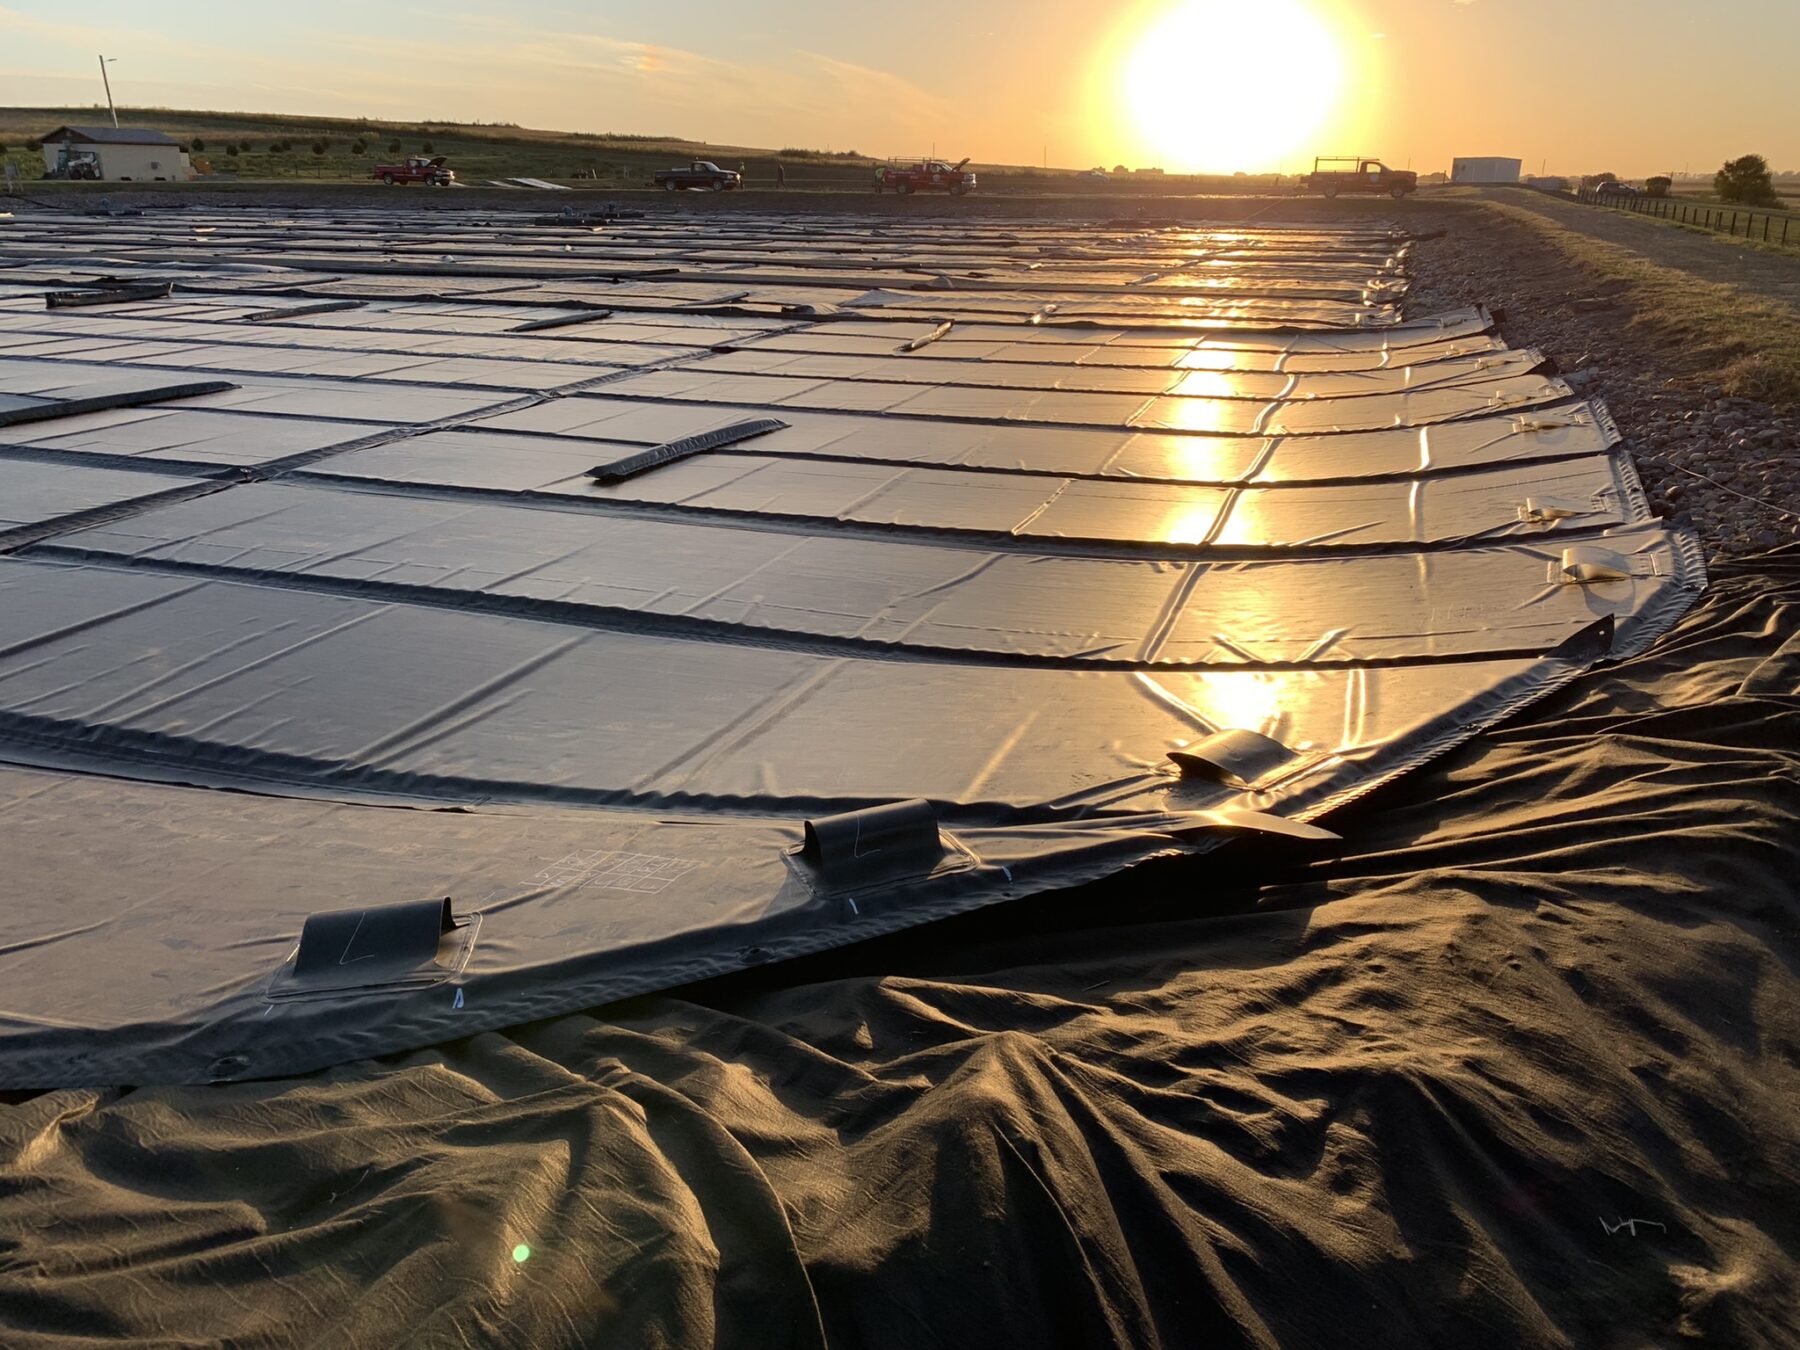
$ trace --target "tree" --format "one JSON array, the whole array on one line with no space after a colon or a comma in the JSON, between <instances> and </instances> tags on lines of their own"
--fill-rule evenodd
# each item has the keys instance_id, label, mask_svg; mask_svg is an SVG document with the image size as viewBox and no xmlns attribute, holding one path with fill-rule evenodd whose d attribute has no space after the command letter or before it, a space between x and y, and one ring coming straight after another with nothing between
<instances>
[{"instance_id":1,"label":"tree","mask_svg":"<svg viewBox=\"0 0 1800 1350\"><path fill-rule=\"evenodd\" d=\"M387 148L389 154L399 155L402 151L402 143L397 139L390 142Z\"/></svg>"},{"instance_id":2,"label":"tree","mask_svg":"<svg viewBox=\"0 0 1800 1350\"><path fill-rule=\"evenodd\" d=\"M368 147L366 141L360 138L355 140L351 148L351 153L356 156L360 156L366 153Z\"/></svg>"},{"instance_id":3,"label":"tree","mask_svg":"<svg viewBox=\"0 0 1800 1350\"><path fill-rule=\"evenodd\" d=\"M317 157L322 157L326 152L328 147L326 142L321 140L313 143L311 147L312 153Z\"/></svg>"},{"instance_id":4,"label":"tree","mask_svg":"<svg viewBox=\"0 0 1800 1350\"><path fill-rule=\"evenodd\" d=\"M1653 176L1645 180L1645 186L1647 195L1653 198L1667 198L1670 194L1673 181L1670 176Z\"/></svg>"},{"instance_id":5,"label":"tree","mask_svg":"<svg viewBox=\"0 0 1800 1350\"><path fill-rule=\"evenodd\" d=\"M30 138L25 143L25 150L36 153L41 150L41 142L35 138Z\"/></svg>"},{"instance_id":6,"label":"tree","mask_svg":"<svg viewBox=\"0 0 1800 1350\"><path fill-rule=\"evenodd\" d=\"M434 154L434 146L432 142L428 140L422 144L422 152L426 155L430 155Z\"/></svg>"},{"instance_id":7,"label":"tree","mask_svg":"<svg viewBox=\"0 0 1800 1350\"><path fill-rule=\"evenodd\" d=\"M1124 164L1116 164L1112 172L1116 175L1127 175L1129 172L1128 166Z\"/></svg>"},{"instance_id":8,"label":"tree","mask_svg":"<svg viewBox=\"0 0 1800 1350\"><path fill-rule=\"evenodd\" d=\"M1725 202L1770 206L1779 204L1767 161L1760 155L1748 154L1725 163L1715 175L1714 186L1716 195Z\"/></svg>"},{"instance_id":9,"label":"tree","mask_svg":"<svg viewBox=\"0 0 1800 1350\"><path fill-rule=\"evenodd\" d=\"M226 145L225 152L229 158L237 158L240 153L239 147L235 143Z\"/></svg>"},{"instance_id":10,"label":"tree","mask_svg":"<svg viewBox=\"0 0 1800 1350\"><path fill-rule=\"evenodd\" d=\"M196 153L204 152L206 147L204 139L198 137L194 137L191 143L192 150Z\"/></svg>"}]
</instances>

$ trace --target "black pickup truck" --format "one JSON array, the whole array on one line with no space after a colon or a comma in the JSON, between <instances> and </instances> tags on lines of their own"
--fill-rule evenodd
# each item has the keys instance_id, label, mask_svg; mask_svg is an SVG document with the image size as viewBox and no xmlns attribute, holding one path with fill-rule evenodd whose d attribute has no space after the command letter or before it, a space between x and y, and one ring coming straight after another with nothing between
<instances>
[{"instance_id":1,"label":"black pickup truck","mask_svg":"<svg viewBox=\"0 0 1800 1350\"><path fill-rule=\"evenodd\" d=\"M693 161L689 165L655 172L653 182L668 192L681 188L695 188L716 191L741 188L741 176L738 172L724 169L709 161Z\"/></svg>"},{"instance_id":2,"label":"black pickup truck","mask_svg":"<svg viewBox=\"0 0 1800 1350\"><path fill-rule=\"evenodd\" d=\"M1408 170L1392 170L1379 160L1363 157L1323 157L1316 159L1313 173L1299 179L1301 191L1318 191L1328 198L1335 198L1341 193L1368 193L1389 195L1397 200L1417 191L1417 174Z\"/></svg>"}]
</instances>

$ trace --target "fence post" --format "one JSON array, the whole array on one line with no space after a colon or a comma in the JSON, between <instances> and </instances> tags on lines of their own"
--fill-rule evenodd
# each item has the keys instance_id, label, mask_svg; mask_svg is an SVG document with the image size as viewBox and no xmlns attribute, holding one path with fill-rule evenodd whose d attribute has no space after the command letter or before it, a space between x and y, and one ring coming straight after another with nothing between
<instances>
[{"instance_id":1,"label":"fence post","mask_svg":"<svg viewBox=\"0 0 1800 1350\"><path fill-rule=\"evenodd\" d=\"M1769 236L1771 217L1765 215L1764 220L1763 241L1768 242Z\"/></svg>"},{"instance_id":2,"label":"fence post","mask_svg":"<svg viewBox=\"0 0 1800 1350\"><path fill-rule=\"evenodd\" d=\"M1738 213L1734 209L1731 218L1729 234L1735 238L1735 229Z\"/></svg>"}]
</instances>

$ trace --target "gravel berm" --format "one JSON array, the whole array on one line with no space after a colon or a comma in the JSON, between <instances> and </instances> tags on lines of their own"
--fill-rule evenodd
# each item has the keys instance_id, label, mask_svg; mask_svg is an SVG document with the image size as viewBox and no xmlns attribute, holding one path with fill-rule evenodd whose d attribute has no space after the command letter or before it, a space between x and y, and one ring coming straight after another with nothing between
<instances>
[{"instance_id":1,"label":"gravel berm","mask_svg":"<svg viewBox=\"0 0 1800 1350\"><path fill-rule=\"evenodd\" d=\"M1597 279L1526 228L1489 213L1459 213L1442 232L1421 239L1413 250L1408 311L1423 314L1470 304L1485 304L1503 314L1502 331L1513 346L1536 346L1553 359L1570 385L1607 403L1626 439L1654 505L1668 518L1693 524L1713 558L1761 553L1800 539L1800 410L1727 394L1707 360L1647 325L1636 324L1622 284Z\"/></svg>"}]
</instances>

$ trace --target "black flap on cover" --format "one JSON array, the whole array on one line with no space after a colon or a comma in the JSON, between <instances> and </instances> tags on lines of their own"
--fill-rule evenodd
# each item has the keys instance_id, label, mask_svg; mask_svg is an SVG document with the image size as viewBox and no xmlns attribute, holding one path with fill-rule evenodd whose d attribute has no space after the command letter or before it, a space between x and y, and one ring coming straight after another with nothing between
<instances>
[{"instance_id":1,"label":"black flap on cover","mask_svg":"<svg viewBox=\"0 0 1800 1350\"><path fill-rule=\"evenodd\" d=\"M315 993L368 991L435 983L450 976L466 959L473 931L473 918L456 921L450 897L316 913L306 920L294 960L277 978L270 997L292 997Z\"/></svg>"},{"instance_id":2,"label":"black flap on cover","mask_svg":"<svg viewBox=\"0 0 1800 1350\"><path fill-rule=\"evenodd\" d=\"M1274 739L1248 729L1234 728L1219 731L1181 750L1170 752L1168 758L1180 768L1184 777L1203 777L1235 787L1250 788L1274 775L1297 758L1294 751Z\"/></svg>"},{"instance_id":3,"label":"black flap on cover","mask_svg":"<svg viewBox=\"0 0 1800 1350\"><path fill-rule=\"evenodd\" d=\"M934 807L926 800L914 799L806 821L804 829L804 842L798 856L828 889L875 885L899 879L928 875L946 854Z\"/></svg>"}]
</instances>

